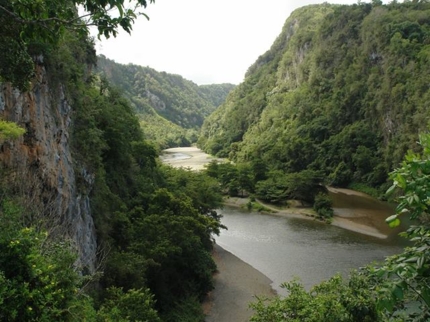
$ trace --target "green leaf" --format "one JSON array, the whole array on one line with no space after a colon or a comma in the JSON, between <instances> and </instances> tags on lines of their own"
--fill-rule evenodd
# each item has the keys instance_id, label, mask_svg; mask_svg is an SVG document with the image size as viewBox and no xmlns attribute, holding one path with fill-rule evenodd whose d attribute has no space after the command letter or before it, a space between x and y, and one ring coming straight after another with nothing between
<instances>
[{"instance_id":1,"label":"green leaf","mask_svg":"<svg viewBox=\"0 0 430 322\"><path fill-rule=\"evenodd\" d=\"M396 219L395 220L388 223L389 227L392 228L398 227L400 225L400 221L398 218Z\"/></svg>"},{"instance_id":2,"label":"green leaf","mask_svg":"<svg viewBox=\"0 0 430 322\"><path fill-rule=\"evenodd\" d=\"M387 196L388 195L389 195L395 190L397 186L394 184L386 191Z\"/></svg>"},{"instance_id":3,"label":"green leaf","mask_svg":"<svg viewBox=\"0 0 430 322\"><path fill-rule=\"evenodd\" d=\"M394 307L394 301L389 299L383 299L378 302L378 306L382 309L386 309L388 312L392 312L392 311Z\"/></svg>"},{"instance_id":4,"label":"green leaf","mask_svg":"<svg viewBox=\"0 0 430 322\"><path fill-rule=\"evenodd\" d=\"M391 216L387 218L386 218L385 222L388 224L397 219L398 215L396 214L395 214Z\"/></svg>"},{"instance_id":5,"label":"green leaf","mask_svg":"<svg viewBox=\"0 0 430 322\"><path fill-rule=\"evenodd\" d=\"M118 8L119 13L120 17L123 17L124 13L123 9L123 5L120 3L118 3L116 7Z\"/></svg>"},{"instance_id":6,"label":"green leaf","mask_svg":"<svg viewBox=\"0 0 430 322\"><path fill-rule=\"evenodd\" d=\"M430 289L426 288L424 288L421 293L422 294L420 294L427 306L428 307L430 307Z\"/></svg>"},{"instance_id":7,"label":"green leaf","mask_svg":"<svg viewBox=\"0 0 430 322\"><path fill-rule=\"evenodd\" d=\"M402 300L403 298L403 289L398 285L396 285L393 290L392 293L394 297L398 300Z\"/></svg>"},{"instance_id":8,"label":"green leaf","mask_svg":"<svg viewBox=\"0 0 430 322\"><path fill-rule=\"evenodd\" d=\"M425 257L423 256L419 257L419 258L417 262L417 267L419 268L423 267L423 265L425 261Z\"/></svg>"},{"instance_id":9,"label":"green leaf","mask_svg":"<svg viewBox=\"0 0 430 322\"><path fill-rule=\"evenodd\" d=\"M396 179L397 183L398 181L398 186L402 188L403 190L406 186L406 181L404 177L400 174L397 174Z\"/></svg>"},{"instance_id":10,"label":"green leaf","mask_svg":"<svg viewBox=\"0 0 430 322\"><path fill-rule=\"evenodd\" d=\"M414 263L418 261L419 259L419 257L415 256L410 258L409 258L406 260L404 261L407 263Z\"/></svg>"}]
</instances>

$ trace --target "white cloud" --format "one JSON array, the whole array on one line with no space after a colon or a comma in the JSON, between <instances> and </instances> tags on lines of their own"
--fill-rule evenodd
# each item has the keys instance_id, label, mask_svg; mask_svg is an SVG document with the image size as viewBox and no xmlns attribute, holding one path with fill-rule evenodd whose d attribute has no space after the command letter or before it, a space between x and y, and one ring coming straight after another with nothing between
<instances>
[{"instance_id":1,"label":"white cloud","mask_svg":"<svg viewBox=\"0 0 430 322\"><path fill-rule=\"evenodd\" d=\"M263 1L247 0L156 0L155 4L149 4L146 12L150 18L148 22L144 17L140 17L135 24L131 35L121 31L117 38L103 39L97 46L97 52L123 64L131 63L151 67L157 70L180 75L199 84L224 83L233 83L237 84L241 82L248 67L262 54L267 51L280 32L285 21L293 10L301 6L313 3L321 3L325 1L267 0ZM353 0L331 1L331 3L357 3Z\"/></svg>"}]
</instances>

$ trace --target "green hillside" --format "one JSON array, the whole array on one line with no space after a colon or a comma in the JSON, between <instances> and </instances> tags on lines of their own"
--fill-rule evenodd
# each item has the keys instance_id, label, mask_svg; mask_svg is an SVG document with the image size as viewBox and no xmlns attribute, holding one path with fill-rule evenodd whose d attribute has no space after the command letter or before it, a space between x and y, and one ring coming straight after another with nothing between
<instances>
[{"instance_id":1,"label":"green hillside","mask_svg":"<svg viewBox=\"0 0 430 322\"><path fill-rule=\"evenodd\" d=\"M97 67L99 74L103 75L106 79L123 92L137 112L146 135L150 139L156 141L161 148L176 146L186 146L196 140L197 131L201 126L204 119L216 109L225 99L230 90L235 86L231 84L198 85L177 75L160 72L148 67L144 67L131 64L125 65L119 64L101 55L98 59Z\"/></svg>"},{"instance_id":2,"label":"green hillside","mask_svg":"<svg viewBox=\"0 0 430 322\"><path fill-rule=\"evenodd\" d=\"M169 122L154 111L147 98L166 107L164 112L176 120L182 120L181 126L197 129L202 118L214 108L210 100L189 90L198 87L178 76L159 73L149 69L144 74L139 67L125 66L138 74L111 72L127 96L92 71L97 59L87 23L96 26L101 36L115 36L120 28L129 31L139 11L152 1L135 1L135 11L126 9L123 1L64 0L16 1L0 0L0 46L2 54L0 58L0 321L89 321L148 321L153 322L204 321L201 301L214 286L212 277L216 267L211 255L214 234L218 234L222 226L217 212L222 200L218 183L204 174L162 166L152 140L147 140L134 110L139 110L141 119L147 120L143 114ZM139 93L140 86L136 79L151 83ZM78 17L78 6L85 9L84 17Z\"/></svg>"},{"instance_id":3,"label":"green hillside","mask_svg":"<svg viewBox=\"0 0 430 322\"><path fill-rule=\"evenodd\" d=\"M429 116L430 89L428 80L430 75L430 4L422 2L394 3L388 5L372 2L355 4L351 6L323 4L303 7L293 12L284 25L282 32L268 51L258 58L248 71L244 82L234 89L223 105L207 118L203 126L199 144L205 151L240 162L246 161L261 162L271 170L280 170L285 173L294 173L306 170L322 171L330 184L340 186L363 184L367 186L380 187L386 183L387 173L399 164L408 149L417 150L418 133L427 131Z\"/></svg>"}]
</instances>

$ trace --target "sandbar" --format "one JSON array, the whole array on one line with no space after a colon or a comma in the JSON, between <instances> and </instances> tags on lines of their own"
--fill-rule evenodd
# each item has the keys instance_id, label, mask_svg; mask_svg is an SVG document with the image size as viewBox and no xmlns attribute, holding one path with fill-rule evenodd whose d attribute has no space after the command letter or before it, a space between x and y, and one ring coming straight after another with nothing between
<instances>
[{"instance_id":1,"label":"sandbar","mask_svg":"<svg viewBox=\"0 0 430 322\"><path fill-rule=\"evenodd\" d=\"M206 322L247 322L253 314L252 308L249 308L249 303L256 300L256 296L261 297L274 297L276 293L271 286L272 281L262 273L218 245L214 243L213 257L217 266L218 270L214 277L215 289L209 293L206 300L202 305L206 315Z\"/></svg>"}]
</instances>

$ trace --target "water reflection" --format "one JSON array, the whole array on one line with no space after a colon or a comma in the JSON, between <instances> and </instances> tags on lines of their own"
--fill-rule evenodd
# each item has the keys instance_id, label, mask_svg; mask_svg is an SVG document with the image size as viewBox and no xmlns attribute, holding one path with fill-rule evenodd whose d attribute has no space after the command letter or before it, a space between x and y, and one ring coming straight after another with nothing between
<instances>
[{"instance_id":1,"label":"water reflection","mask_svg":"<svg viewBox=\"0 0 430 322\"><path fill-rule=\"evenodd\" d=\"M348 231L340 228L305 219L287 218L243 211L227 207L221 211L224 216L221 222L229 228L215 239L219 245L234 254L266 275L273 281L272 286L280 293L285 294L278 285L295 277L299 277L307 288L328 278L337 272L346 275L351 269L366 265L371 262L383 260L385 256L400 252L402 248L398 238L383 240Z\"/></svg>"},{"instance_id":2,"label":"water reflection","mask_svg":"<svg viewBox=\"0 0 430 322\"><path fill-rule=\"evenodd\" d=\"M383 202L363 193L346 189L329 188L329 195L333 202L333 207L335 216L353 222L366 225L372 227L377 231L385 235L396 236L401 229L404 229L404 226L394 230L389 227L385 222L385 219L395 213L395 206L385 202Z\"/></svg>"}]
</instances>

